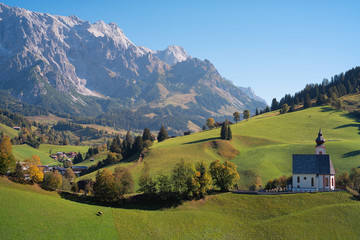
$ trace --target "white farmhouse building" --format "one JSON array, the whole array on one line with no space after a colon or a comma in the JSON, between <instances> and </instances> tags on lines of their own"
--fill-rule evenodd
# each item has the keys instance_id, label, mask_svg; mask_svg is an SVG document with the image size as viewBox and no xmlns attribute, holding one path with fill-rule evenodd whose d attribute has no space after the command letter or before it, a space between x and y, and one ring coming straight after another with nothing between
<instances>
[{"instance_id":1,"label":"white farmhouse building","mask_svg":"<svg viewBox=\"0 0 360 240\"><path fill-rule=\"evenodd\" d=\"M335 190L335 172L330 156L326 153L326 149L324 144L325 140L322 135L321 128L318 135L318 137L316 140L315 154L311 155L299 154L294 154L292 159L293 167L292 190L295 191L305 191L309 192L316 191L330 191Z\"/></svg>"}]
</instances>

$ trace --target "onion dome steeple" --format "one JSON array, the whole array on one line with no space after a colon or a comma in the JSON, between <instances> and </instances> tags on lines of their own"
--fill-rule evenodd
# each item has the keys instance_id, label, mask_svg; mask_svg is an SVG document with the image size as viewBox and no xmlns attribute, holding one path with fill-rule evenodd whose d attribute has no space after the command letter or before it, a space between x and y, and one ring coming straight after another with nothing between
<instances>
[{"instance_id":1,"label":"onion dome steeple","mask_svg":"<svg viewBox=\"0 0 360 240\"><path fill-rule=\"evenodd\" d=\"M322 134L321 127L318 134L318 137L316 139L317 146L322 146L325 142L325 140Z\"/></svg>"}]
</instances>

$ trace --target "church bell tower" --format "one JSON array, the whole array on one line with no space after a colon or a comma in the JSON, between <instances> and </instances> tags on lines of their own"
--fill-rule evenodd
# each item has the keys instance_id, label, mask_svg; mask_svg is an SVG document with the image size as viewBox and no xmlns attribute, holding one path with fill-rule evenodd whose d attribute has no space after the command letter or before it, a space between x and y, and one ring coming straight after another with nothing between
<instances>
[{"instance_id":1,"label":"church bell tower","mask_svg":"<svg viewBox=\"0 0 360 240\"><path fill-rule=\"evenodd\" d=\"M320 128L318 135L317 139L316 137L316 142L317 144L315 148L315 153L318 155L326 154L326 149L325 144L324 146L325 141L324 137L323 137L321 129Z\"/></svg>"}]
</instances>

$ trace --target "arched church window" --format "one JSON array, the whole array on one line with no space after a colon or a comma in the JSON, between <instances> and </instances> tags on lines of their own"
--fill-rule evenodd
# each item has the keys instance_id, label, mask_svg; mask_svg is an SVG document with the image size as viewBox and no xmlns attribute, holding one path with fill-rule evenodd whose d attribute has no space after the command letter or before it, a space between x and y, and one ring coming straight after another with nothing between
<instances>
[{"instance_id":1,"label":"arched church window","mask_svg":"<svg viewBox=\"0 0 360 240\"><path fill-rule=\"evenodd\" d=\"M326 178L325 179L325 186L329 186L329 181L328 180L330 179Z\"/></svg>"},{"instance_id":2,"label":"arched church window","mask_svg":"<svg viewBox=\"0 0 360 240\"><path fill-rule=\"evenodd\" d=\"M333 180L331 182L331 186L334 186L334 178L330 179Z\"/></svg>"},{"instance_id":3,"label":"arched church window","mask_svg":"<svg viewBox=\"0 0 360 240\"><path fill-rule=\"evenodd\" d=\"M314 178L311 178L311 186L314 186Z\"/></svg>"},{"instance_id":4,"label":"arched church window","mask_svg":"<svg viewBox=\"0 0 360 240\"><path fill-rule=\"evenodd\" d=\"M298 175L297 179L297 183L300 183L300 177Z\"/></svg>"}]
</instances>

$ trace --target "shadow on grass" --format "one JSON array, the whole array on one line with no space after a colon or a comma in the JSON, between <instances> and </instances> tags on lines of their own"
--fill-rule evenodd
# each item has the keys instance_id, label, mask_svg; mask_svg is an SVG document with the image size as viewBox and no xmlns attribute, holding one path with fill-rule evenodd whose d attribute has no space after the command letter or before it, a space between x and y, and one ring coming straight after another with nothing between
<instances>
[{"instance_id":1,"label":"shadow on grass","mask_svg":"<svg viewBox=\"0 0 360 240\"><path fill-rule=\"evenodd\" d=\"M353 151L346 153L345 152L342 156L342 158L354 157L355 156L360 155L360 150L355 150L357 151Z\"/></svg>"},{"instance_id":2,"label":"shadow on grass","mask_svg":"<svg viewBox=\"0 0 360 240\"><path fill-rule=\"evenodd\" d=\"M335 129L339 129L351 127L356 127L360 128L360 124L344 124L346 125L342 125L334 128Z\"/></svg>"},{"instance_id":3,"label":"shadow on grass","mask_svg":"<svg viewBox=\"0 0 360 240\"><path fill-rule=\"evenodd\" d=\"M321 110L323 112L334 112L339 111L337 109L327 106L326 107L322 107Z\"/></svg>"},{"instance_id":4,"label":"shadow on grass","mask_svg":"<svg viewBox=\"0 0 360 240\"><path fill-rule=\"evenodd\" d=\"M185 145L198 143L210 141L220 139L220 137L214 137L216 138L211 138L203 139L196 141L195 141L184 143L181 145Z\"/></svg>"},{"instance_id":5,"label":"shadow on grass","mask_svg":"<svg viewBox=\"0 0 360 240\"><path fill-rule=\"evenodd\" d=\"M91 196L80 196L76 194L67 192L60 192L59 195L64 199L75 202L89 205L109 207L116 208L129 209L144 210L153 211L166 209L170 208L174 208L178 206L187 201L194 200L202 200L201 198L193 199L183 200L173 195L165 199L160 198L158 195L151 195L139 194L124 198L117 201L107 202L97 201L95 197ZM212 190L207 195L216 195L224 192Z\"/></svg>"}]
</instances>

